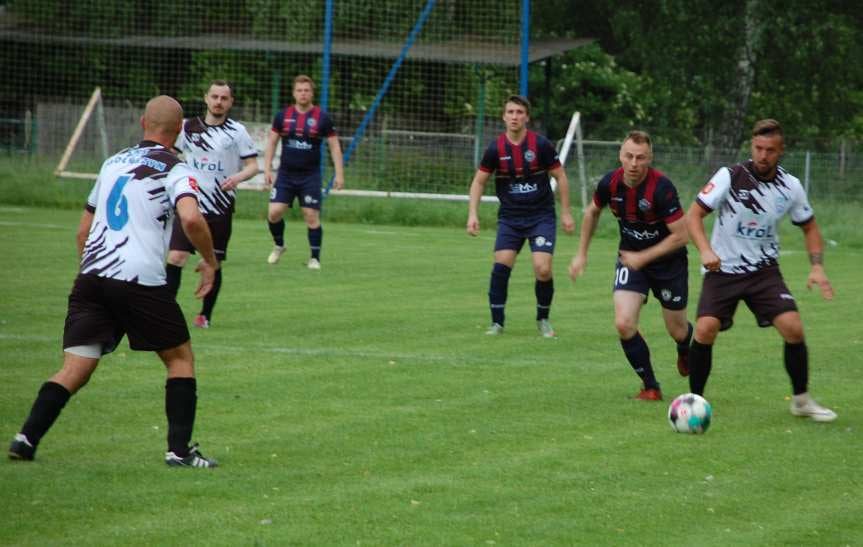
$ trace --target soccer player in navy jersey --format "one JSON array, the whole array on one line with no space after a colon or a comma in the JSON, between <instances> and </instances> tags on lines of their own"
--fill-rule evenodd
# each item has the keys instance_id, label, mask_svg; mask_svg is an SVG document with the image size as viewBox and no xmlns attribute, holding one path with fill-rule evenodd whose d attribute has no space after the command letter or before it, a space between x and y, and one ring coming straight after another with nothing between
<instances>
[{"instance_id":1,"label":"soccer player in navy jersey","mask_svg":"<svg viewBox=\"0 0 863 547\"><path fill-rule=\"evenodd\" d=\"M712 347L719 332L731 328L737 304L743 300L761 327L774 326L784 341L784 364L791 381L793 393L790 409L791 414L821 422L829 422L838 418L835 412L818 404L808 393L808 352L804 336L802 320L793 296L784 281L778 265L779 251L778 223L786 215L802 229L811 267L807 282L808 289L817 284L824 299L831 300L834 292L823 266L823 241L805 190L799 180L778 164L784 150L784 134L778 121L771 119L757 121L752 130L751 159L743 163L721 168L701 191L687 213L687 226L699 251L704 272L703 287L698 306L696 326L690 354L690 391L702 395L712 366ZM706 236L704 218L715 210L718 216L710 241Z\"/></svg>"},{"instance_id":2,"label":"soccer player in navy jersey","mask_svg":"<svg viewBox=\"0 0 863 547\"><path fill-rule=\"evenodd\" d=\"M662 400L661 390L652 367L649 349L638 329L640 311L651 290L660 303L667 331L677 343L677 369L682 376L688 375L687 356L693 326L686 319L688 292L688 268L686 248L688 237L682 208L674 185L663 173L651 167L653 156L651 139L646 132L632 130L621 145L619 157L621 167L608 173L600 180L593 197L584 214L578 251L570 265L570 276L574 280L585 272L588 249L602 210L607 206L618 220L620 234L619 255L616 262L613 295L616 327L625 356L644 385L635 398L641 400Z\"/></svg>"},{"instance_id":3,"label":"soccer player in navy jersey","mask_svg":"<svg viewBox=\"0 0 863 547\"><path fill-rule=\"evenodd\" d=\"M269 229L274 241L274 247L268 258L268 263L277 264L285 250L284 239L284 214L296 198L299 202L307 227L311 256L307 264L310 269L320 269L320 256L323 233L320 220L320 213L322 193L321 166L321 144L325 138L329 148L335 170L334 189L344 188L343 158L337 135L331 119L327 113L313 104L314 92L314 81L306 75L299 75L294 79L292 92L295 103L277 114L274 118L265 153L264 164L266 185L274 185L271 191L268 212ZM272 163L278 141L281 140L282 150L277 177L273 178Z\"/></svg>"},{"instance_id":4,"label":"soccer player in navy jersey","mask_svg":"<svg viewBox=\"0 0 863 547\"><path fill-rule=\"evenodd\" d=\"M228 116L234 102L234 91L230 84L223 80L213 80L204 98L207 110L205 117L196 117L185 120L175 145L184 155L185 162L199 172L198 182L200 191L199 208L207 221L213 240L216 255L220 262L227 260L227 247L232 233L232 218L236 196L235 190L240 183L258 174L257 150L244 125ZM181 283L182 270L194 248L182 228L179 218L175 218L169 249L166 270L168 285L176 295ZM222 284L222 268L216 271L213 289L204 297L200 313L194 318L193 325L199 328L209 328L213 310Z\"/></svg>"},{"instance_id":5,"label":"soccer player in navy jersey","mask_svg":"<svg viewBox=\"0 0 863 547\"><path fill-rule=\"evenodd\" d=\"M491 325L485 334L496 335L503 332L509 278L517 256L526 240L530 245L535 276L535 292L537 303L536 324L543 337L554 338L556 333L548 320L554 292L552 269L552 258L556 240L556 219L554 203L554 192L548 175L554 176L557 181L561 205L560 220L565 233L574 232L574 222L570 211L569 190L566 174L551 141L526 128L530 118L530 102L522 96L512 95L505 102L502 116L507 130L489 144L471 184L467 231L472 236L478 235L480 228L478 208L488 179L495 173L495 191L500 202L497 234L494 250L494 262L490 280L489 301L491 312Z\"/></svg>"},{"instance_id":6,"label":"soccer player in navy jersey","mask_svg":"<svg viewBox=\"0 0 863 547\"><path fill-rule=\"evenodd\" d=\"M188 327L171 290L166 286L165 257L174 214L179 216L183 229L203 259L195 269L202 275L195 295L201 298L210 290L219 267L206 220L199 211L196 173L170 152L184 120L181 106L173 98L162 96L149 100L141 120L144 131L143 139L138 145L121 151L104 162L82 215L76 235L81 266L69 296L63 339L63 368L42 385L28 417L9 447L10 459L33 461L38 445L71 397L88 382L104 355L114 351L125 335L132 350L155 351L166 367L165 408L168 423L166 465L203 468L216 467L216 461L205 458L190 440L195 420L197 395L194 362Z\"/></svg>"}]
</instances>

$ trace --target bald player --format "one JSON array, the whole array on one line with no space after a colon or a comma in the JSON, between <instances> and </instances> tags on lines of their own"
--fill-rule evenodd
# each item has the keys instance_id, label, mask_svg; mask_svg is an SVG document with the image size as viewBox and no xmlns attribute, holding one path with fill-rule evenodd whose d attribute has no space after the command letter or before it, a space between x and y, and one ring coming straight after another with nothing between
<instances>
[{"instance_id":1,"label":"bald player","mask_svg":"<svg viewBox=\"0 0 863 547\"><path fill-rule=\"evenodd\" d=\"M175 212L179 217L184 231L203 258L196 270L201 274L196 296L200 299L211 290L218 264L207 224L198 207L198 190L193 171L170 152L180 130L183 118L182 107L169 96L159 96L149 101L141 120L143 139L138 145L124 150L105 161L87 201L77 233L80 269L69 297L63 340L64 356L62 369L42 385L28 417L9 447L9 458L16 460L33 460L37 447L72 395L86 384L104 355L114 351L125 334L132 350L156 352L167 369L165 403L168 425L166 462L169 466L214 467L216 462L203 456L196 445L190 445L196 410L196 381L189 332L182 313L166 283L165 258Z\"/></svg>"}]
</instances>

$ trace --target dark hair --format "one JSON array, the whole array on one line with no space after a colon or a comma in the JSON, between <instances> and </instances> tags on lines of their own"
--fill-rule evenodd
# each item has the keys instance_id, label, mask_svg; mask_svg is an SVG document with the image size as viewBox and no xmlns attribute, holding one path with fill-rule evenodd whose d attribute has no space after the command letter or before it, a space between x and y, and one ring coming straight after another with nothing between
<instances>
[{"instance_id":1,"label":"dark hair","mask_svg":"<svg viewBox=\"0 0 863 547\"><path fill-rule=\"evenodd\" d=\"M531 104L527 98L523 96L519 95L511 95L505 100L504 107L504 112L507 103L514 103L520 105L525 108L526 114L530 115Z\"/></svg>"},{"instance_id":2,"label":"dark hair","mask_svg":"<svg viewBox=\"0 0 863 547\"><path fill-rule=\"evenodd\" d=\"M780 124L776 119L762 119L755 123L752 130L752 137L763 136L771 136L778 135L784 139L784 134Z\"/></svg>"},{"instance_id":3,"label":"dark hair","mask_svg":"<svg viewBox=\"0 0 863 547\"><path fill-rule=\"evenodd\" d=\"M233 85L226 80L220 79L212 80L208 89L214 86L223 86L228 87L230 92L231 98L234 98L234 90Z\"/></svg>"}]
</instances>

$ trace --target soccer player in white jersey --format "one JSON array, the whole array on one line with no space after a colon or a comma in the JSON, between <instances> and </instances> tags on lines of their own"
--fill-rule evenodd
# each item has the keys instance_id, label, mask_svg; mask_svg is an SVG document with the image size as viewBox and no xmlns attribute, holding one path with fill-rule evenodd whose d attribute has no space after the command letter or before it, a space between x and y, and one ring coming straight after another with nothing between
<instances>
[{"instance_id":1,"label":"soccer player in white jersey","mask_svg":"<svg viewBox=\"0 0 863 547\"><path fill-rule=\"evenodd\" d=\"M221 264L227 257L227 247L231 234L236 188L238 184L256 175L258 171L256 148L244 125L228 117L234 102L234 92L230 84L223 80L213 80L204 98L207 109L204 119L197 117L186 119L175 145L184 155L185 162L199 173L197 177L200 190L199 208L207 221L212 235L216 255ZM166 270L168 285L176 295L181 283L182 269L194 248L176 218L174 224ZM216 271L213 288L203 299L201 311L194 319L193 326L200 328L208 328L222 282L222 268Z\"/></svg>"},{"instance_id":2,"label":"soccer player in white jersey","mask_svg":"<svg viewBox=\"0 0 863 547\"><path fill-rule=\"evenodd\" d=\"M778 223L787 213L793 223L801 227L811 265L806 287L818 286L824 299L832 300L833 290L823 267L823 241L807 196L799 180L788 173L778 163L784 149L784 137L780 124L771 118L756 122L752 130L751 159L743 163L720 169L700 192L687 214L687 225L692 239L699 251L705 275L697 313L697 321L689 358L691 392L702 395L712 366L712 347L719 331L729 329L739 301L744 301L762 327L773 325L784 340L784 363L791 380L793 391L790 413L820 422L832 422L838 415L816 403L808 393L808 355L801 318L793 297L784 282L778 266L779 248ZM706 236L704 218L713 211L718 211L711 239Z\"/></svg>"},{"instance_id":3,"label":"soccer player in white jersey","mask_svg":"<svg viewBox=\"0 0 863 547\"><path fill-rule=\"evenodd\" d=\"M144 130L143 139L138 145L120 152L106 161L90 194L78 228L77 243L81 257L80 270L70 294L63 338L64 357L62 369L42 385L28 417L9 447L9 458L31 461L42 438L52 425L71 396L86 384L104 355L113 351L126 334L132 350L155 351L167 369L165 405L168 424L166 463L171 466L212 467L217 463L204 457L195 445L190 445L197 401L193 354L183 314L165 283L165 256L174 213L179 215L183 228L204 259L197 268L201 275L196 295L201 298L211 289L218 264L206 222L198 209L196 174L169 151L182 125L182 107L171 97L160 96L148 101L141 123Z\"/></svg>"}]
</instances>

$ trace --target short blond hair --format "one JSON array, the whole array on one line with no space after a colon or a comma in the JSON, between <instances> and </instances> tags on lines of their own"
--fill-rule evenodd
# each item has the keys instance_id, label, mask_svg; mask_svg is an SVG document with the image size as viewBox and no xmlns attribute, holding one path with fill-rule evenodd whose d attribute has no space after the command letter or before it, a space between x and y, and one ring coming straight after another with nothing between
<instances>
[{"instance_id":1,"label":"short blond hair","mask_svg":"<svg viewBox=\"0 0 863 547\"><path fill-rule=\"evenodd\" d=\"M315 84L312 78L304 74L300 74L295 77L293 81L293 88L295 88L297 84L302 83L308 83L311 87L313 92L315 89Z\"/></svg>"},{"instance_id":2,"label":"short blond hair","mask_svg":"<svg viewBox=\"0 0 863 547\"><path fill-rule=\"evenodd\" d=\"M631 130L627 135L623 142L630 141L634 142L636 144L647 144L648 147L651 154L653 153L652 142L650 135L646 131L638 130Z\"/></svg>"}]
</instances>

